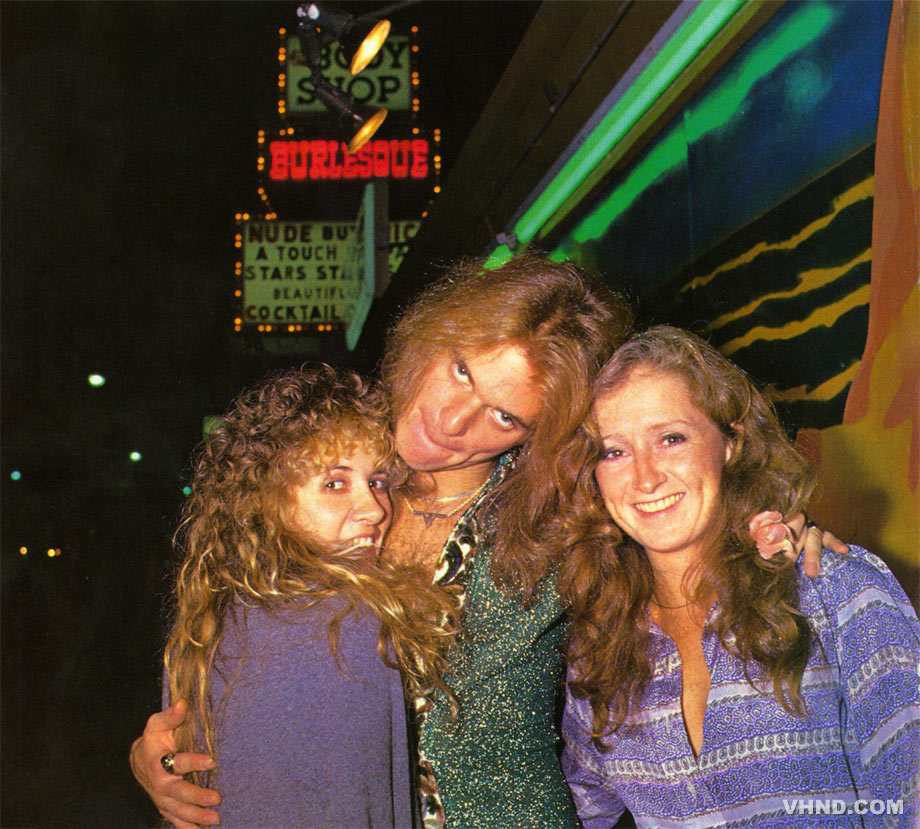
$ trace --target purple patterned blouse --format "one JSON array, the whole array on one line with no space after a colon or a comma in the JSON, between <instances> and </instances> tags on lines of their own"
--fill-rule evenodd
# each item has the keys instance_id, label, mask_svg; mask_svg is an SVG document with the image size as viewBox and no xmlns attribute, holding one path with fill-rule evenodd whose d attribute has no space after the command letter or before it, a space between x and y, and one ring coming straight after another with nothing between
<instances>
[{"instance_id":1,"label":"purple patterned blouse","mask_svg":"<svg viewBox=\"0 0 920 829\"><path fill-rule=\"evenodd\" d=\"M821 577L810 580L799 571L800 609L806 614L821 646L813 646L801 687L809 715L798 719L778 705L759 665L748 666L759 691L746 680L743 662L723 648L707 623L702 646L711 677L699 759L691 749L681 714L681 661L674 641L650 620L653 677L639 705L624 728L604 740L611 750L600 753L590 741L591 711L588 701L568 694L562 727L566 745L562 763L585 829L612 826L627 807L639 826L681 829L692 827L915 826L920 820L920 622L900 586L880 558L855 545L846 557L824 550Z\"/></svg>"}]
</instances>

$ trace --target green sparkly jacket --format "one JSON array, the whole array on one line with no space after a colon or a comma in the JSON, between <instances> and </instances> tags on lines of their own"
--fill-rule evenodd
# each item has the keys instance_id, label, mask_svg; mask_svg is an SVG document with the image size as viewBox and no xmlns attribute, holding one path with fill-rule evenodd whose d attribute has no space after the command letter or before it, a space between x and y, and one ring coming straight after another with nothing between
<instances>
[{"instance_id":1,"label":"green sparkly jacket","mask_svg":"<svg viewBox=\"0 0 920 829\"><path fill-rule=\"evenodd\" d=\"M537 603L530 609L501 593L490 576L491 549L487 518L481 531L474 516L467 512L450 539L478 546L465 575L464 637L447 679L461 703L457 719L453 724L443 696L425 717L420 736L420 750L434 770L445 812L447 829L489 829L493 827L573 827L580 826L557 758L556 695L561 685L564 663L560 649L566 626L553 582L545 587ZM508 463L504 457L495 477L500 481Z\"/></svg>"}]
</instances>

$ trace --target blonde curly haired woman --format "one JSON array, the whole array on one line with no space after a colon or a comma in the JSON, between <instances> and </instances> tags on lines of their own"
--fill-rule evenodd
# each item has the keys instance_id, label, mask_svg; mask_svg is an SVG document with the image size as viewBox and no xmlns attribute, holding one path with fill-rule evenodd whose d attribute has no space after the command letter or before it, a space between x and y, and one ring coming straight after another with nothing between
<instances>
[{"instance_id":1,"label":"blonde curly haired woman","mask_svg":"<svg viewBox=\"0 0 920 829\"><path fill-rule=\"evenodd\" d=\"M448 635L434 620L451 616L451 597L414 571L378 563L377 556L391 518L389 488L397 466L383 394L357 376L322 366L279 375L240 397L209 437L200 456L177 540L183 556L175 587L175 623L165 651L167 698L188 700L193 711L177 734L177 750L203 750L214 756L217 768L208 775L222 789L221 821L224 826L411 826L414 814L403 689L417 697L439 687Z\"/></svg>"}]
</instances>

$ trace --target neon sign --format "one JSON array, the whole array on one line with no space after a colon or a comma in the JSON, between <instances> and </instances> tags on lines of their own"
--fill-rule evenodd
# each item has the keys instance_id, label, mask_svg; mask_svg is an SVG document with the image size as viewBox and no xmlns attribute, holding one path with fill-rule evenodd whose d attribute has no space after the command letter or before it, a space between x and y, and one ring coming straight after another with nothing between
<instances>
[{"instance_id":1,"label":"neon sign","mask_svg":"<svg viewBox=\"0 0 920 829\"><path fill-rule=\"evenodd\" d=\"M333 140L273 140L269 146L271 162L268 176L274 181L328 180L333 179L356 180L368 180L376 178L399 179L425 179L429 174L429 143L426 139L371 140L354 154L348 153L344 143Z\"/></svg>"},{"instance_id":2,"label":"neon sign","mask_svg":"<svg viewBox=\"0 0 920 829\"><path fill-rule=\"evenodd\" d=\"M415 93L410 64L411 54L409 37L391 34L367 68L359 76L352 76L340 44L333 44L325 48L322 54L321 67L325 76L336 86L355 98L357 102L386 107L392 112L410 110ZM287 38L286 49L283 54L286 59L286 74L283 79L286 90L286 109L289 114L326 113L325 106L315 95L311 78L311 71L301 53L299 38L292 35Z\"/></svg>"},{"instance_id":3,"label":"neon sign","mask_svg":"<svg viewBox=\"0 0 920 829\"><path fill-rule=\"evenodd\" d=\"M240 306L236 326L264 325L345 324L352 318L363 287L357 275L347 265L348 251L356 232L356 222L282 222L262 220L245 220L241 224L238 236L241 254L238 264ZM395 272L418 227L418 221L408 220L389 222L389 268Z\"/></svg>"}]
</instances>

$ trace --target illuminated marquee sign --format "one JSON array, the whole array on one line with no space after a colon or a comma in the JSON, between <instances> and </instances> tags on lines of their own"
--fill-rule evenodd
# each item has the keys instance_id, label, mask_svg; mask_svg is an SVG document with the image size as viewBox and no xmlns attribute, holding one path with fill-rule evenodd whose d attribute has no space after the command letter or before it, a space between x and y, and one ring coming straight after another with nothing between
<instances>
[{"instance_id":1,"label":"illuminated marquee sign","mask_svg":"<svg viewBox=\"0 0 920 829\"><path fill-rule=\"evenodd\" d=\"M409 110L411 105L410 64L410 46L408 37L391 34L368 67L356 76L352 76L339 44L324 49L322 61L323 74L332 83L354 97L357 102L378 105L393 111ZM292 35L287 41L286 109L289 114L326 113L325 105L316 98L310 78L310 74L302 55L298 38Z\"/></svg>"},{"instance_id":2,"label":"illuminated marquee sign","mask_svg":"<svg viewBox=\"0 0 920 829\"><path fill-rule=\"evenodd\" d=\"M358 279L347 275L344 267L349 245L355 232L355 222L286 222L253 220L241 222L241 281L242 307L238 324L283 326L319 324L344 324L349 321L360 296L361 285ZM396 269L418 227L416 221L394 221L390 223L390 270Z\"/></svg>"},{"instance_id":3,"label":"illuminated marquee sign","mask_svg":"<svg viewBox=\"0 0 920 829\"><path fill-rule=\"evenodd\" d=\"M269 145L270 159L269 176L272 181L292 181L337 179L350 180L368 180L376 178L407 179L425 179L429 174L429 143L426 139L378 140L369 141L354 154L349 153L344 143L333 140L274 140Z\"/></svg>"}]
</instances>

